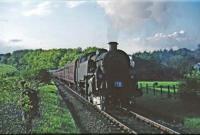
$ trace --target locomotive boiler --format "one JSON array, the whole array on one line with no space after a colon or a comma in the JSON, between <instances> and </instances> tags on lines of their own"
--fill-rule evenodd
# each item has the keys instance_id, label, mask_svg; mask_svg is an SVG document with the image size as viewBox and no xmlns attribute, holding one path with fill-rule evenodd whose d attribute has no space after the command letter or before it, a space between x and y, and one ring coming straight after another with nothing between
<instances>
[{"instance_id":1,"label":"locomotive boiler","mask_svg":"<svg viewBox=\"0 0 200 135\"><path fill-rule=\"evenodd\" d=\"M65 67L61 69L54 72L53 74L60 79L64 80L71 86L75 86L76 91L82 95L88 100L92 103L98 106L101 110L110 109L116 106L128 106L134 103L134 97L142 95L136 86L137 82L135 78L134 71L134 63L124 51L117 49L118 42L109 42L109 50L103 49L99 49L95 52L93 52L86 54L69 64L65 65Z\"/></svg>"}]
</instances>

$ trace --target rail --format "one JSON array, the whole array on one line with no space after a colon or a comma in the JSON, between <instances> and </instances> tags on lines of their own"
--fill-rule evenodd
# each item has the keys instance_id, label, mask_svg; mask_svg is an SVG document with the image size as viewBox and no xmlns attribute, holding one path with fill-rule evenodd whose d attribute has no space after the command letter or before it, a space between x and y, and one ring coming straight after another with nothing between
<instances>
[{"instance_id":1,"label":"rail","mask_svg":"<svg viewBox=\"0 0 200 135\"><path fill-rule=\"evenodd\" d=\"M155 128L159 129L165 133L172 134L180 134L180 133L173 130L169 128L158 123L147 118L136 113L132 111L129 111L129 110L125 108L120 108L123 109L125 111L127 111L131 114L136 118L150 125L155 127Z\"/></svg>"},{"instance_id":2,"label":"rail","mask_svg":"<svg viewBox=\"0 0 200 135\"><path fill-rule=\"evenodd\" d=\"M88 101L83 97L77 93L69 87L66 85L64 86L73 94L88 105L92 106L98 113L102 115L112 123L112 125L114 125L120 129L123 133L126 133L137 134L136 132L125 125L117 120L113 117L104 111L101 110L94 105Z\"/></svg>"}]
</instances>

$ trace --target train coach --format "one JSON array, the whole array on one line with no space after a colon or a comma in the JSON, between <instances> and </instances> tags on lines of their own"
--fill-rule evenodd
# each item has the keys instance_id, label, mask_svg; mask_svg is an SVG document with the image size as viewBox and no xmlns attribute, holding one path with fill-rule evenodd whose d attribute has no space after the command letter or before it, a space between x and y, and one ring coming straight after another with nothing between
<instances>
[{"instance_id":1,"label":"train coach","mask_svg":"<svg viewBox=\"0 0 200 135\"><path fill-rule=\"evenodd\" d=\"M95 52L88 53L77 59L69 64L66 64L63 68L56 70L52 72L53 76L66 82L69 86L73 87L76 91L98 107L103 110L110 109L117 106L128 106L133 105L136 97L142 95L141 91L137 90L137 81L134 74L134 63L124 51L117 49L118 42L109 42L109 50L103 49L99 49Z\"/></svg>"}]
</instances>

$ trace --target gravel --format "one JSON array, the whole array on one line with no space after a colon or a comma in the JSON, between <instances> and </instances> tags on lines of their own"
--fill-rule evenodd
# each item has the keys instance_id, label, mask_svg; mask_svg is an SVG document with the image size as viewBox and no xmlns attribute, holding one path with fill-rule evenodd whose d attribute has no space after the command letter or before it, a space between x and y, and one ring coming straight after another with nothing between
<instances>
[{"instance_id":1,"label":"gravel","mask_svg":"<svg viewBox=\"0 0 200 135\"><path fill-rule=\"evenodd\" d=\"M59 91L63 91L64 89L65 100L68 106L70 106L69 109L71 112L75 120L77 125L80 129L80 132L83 133L120 133L120 130L116 129L108 120L104 118L98 113L97 113L93 107L90 107L84 104L79 100L72 95L71 93L66 90L66 88L60 85L57 85ZM62 95L62 92L61 93Z\"/></svg>"},{"instance_id":2,"label":"gravel","mask_svg":"<svg viewBox=\"0 0 200 135\"><path fill-rule=\"evenodd\" d=\"M146 134L148 133L153 134L157 134L161 133L160 130L157 129L150 126L139 120L135 119L135 117L131 115L126 112L124 112L117 110L112 110L114 111L110 112L112 115L113 116L117 119L121 121L127 125L129 126L127 127L129 127L138 133L142 134Z\"/></svg>"}]
</instances>

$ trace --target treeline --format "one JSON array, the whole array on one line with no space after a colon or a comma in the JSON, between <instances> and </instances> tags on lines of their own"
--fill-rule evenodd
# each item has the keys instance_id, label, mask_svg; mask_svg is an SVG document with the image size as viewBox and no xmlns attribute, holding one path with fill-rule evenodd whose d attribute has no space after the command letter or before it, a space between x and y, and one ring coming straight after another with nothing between
<instances>
[{"instance_id":1,"label":"treeline","mask_svg":"<svg viewBox=\"0 0 200 135\"><path fill-rule=\"evenodd\" d=\"M190 71L194 64L200 62L200 46L199 44L197 50L191 50L184 48L176 50L162 50L150 52L140 52L133 54L133 58L135 62L135 69L136 75L138 80L179 80L183 78L185 74ZM34 75L42 69L56 69L63 66L67 63L86 53L94 51L98 48L95 47L90 47L82 51L82 48L68 49L56 49L44 50L40 49L32 50L22 50L14 51L13 53L3 54L0 55L0 63L12 65L20 71L23 76L29 76Z\"/></svg>"},{"instance_id":2,"label":"treeline","mask_svg":"<svg viewBox=\"0 0 200 135\"><path fill-rule=\"evenodd\" d=\"M199 44L197 49L193 51L185 48L180 49L173 51L175 50L162 50L150 52L141 52L133 54L133 58L136 64L135 68L138 80L179 80L183 78L185 74L189 73L192 69L192 68L196 63L200 62L200 44Z\"/></svg>"},{"instance_id":3,"label":"treeline","mask_svg":"<svg viewBox=\"0 0 200 135\"><path fill-rule=\"evenodd\" d=\"M98 48L94 47L89 47L84 50L80 49L82 48L68 49L55 49L45 50L41 49L31 50L19 50L12 52L14 53L9 53L2 55L0 55L0 63L11 65L15 67L20 71L20 75L21 75L24 77L31 77L38 73L39 73L40 70L45 69L49 70L50 69L56 69L63 66L67 63L86 53L93 51L94 51Z\"/></svg>"}]
</instances>

